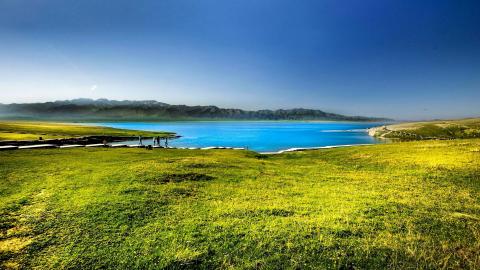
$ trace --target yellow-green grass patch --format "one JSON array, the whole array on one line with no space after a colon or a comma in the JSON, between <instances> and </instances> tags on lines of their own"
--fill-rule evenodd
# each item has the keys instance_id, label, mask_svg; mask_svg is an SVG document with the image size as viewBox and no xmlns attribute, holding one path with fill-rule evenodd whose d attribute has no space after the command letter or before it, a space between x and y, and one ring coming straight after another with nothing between
<instances>
[{"instance_id":1,"label":"yellow-green grass patch","mask_svg":"<svg viewBox=\"0 0 480 270\"><path fill-rule=\"evenodd\" d=\"M263 156L248 151L159 149L152 151L141 149L77 149L6 151L0 157L0 208L2 212L2 228L27 226L29 241L20 252L1 255L25 268L110 268L114 269L203 268L269 268L363 268L374 269L397 268L480 268L480 153L472 150L480 148L480 139L412 142L300 152ZM4 236L3 240L25 237L19 234Z\"/></svg>"},{"instance_id":2,"label":"yellow-green grass patch","mask_svg":"<svg viewBox=\"0 0 480 270\"><path fill-rule=\"evenodd\" d=\"M44 139L51 139L66 138L90 136L142 136L146 137L159 136L173 136L173 133L165 132L154 132L131 130L119 129L89 125L85 125L66 123L40 122L16 121L0 121L0 140L35 140L41 137Z\"/></svg>"}]
</instances>

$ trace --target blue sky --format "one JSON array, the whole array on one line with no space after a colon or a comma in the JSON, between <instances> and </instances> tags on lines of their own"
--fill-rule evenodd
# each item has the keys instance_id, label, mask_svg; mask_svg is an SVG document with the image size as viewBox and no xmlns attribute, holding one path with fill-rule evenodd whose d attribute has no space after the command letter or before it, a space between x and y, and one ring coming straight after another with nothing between
<instances>
[{"instance_id":1,"label":"blue sky","mask_svg":"<svg viewBox=\"0 0 480 270\"><path fill-rule=\"evenodd\" d=\"M137 100L152 99L173 104L212 105L249 109L306 107L354 115L384 116L399 119L418 119L475 116L480 114L480 2L465 0L314 0L292 1L280 0L154 0L150 1L36 0L0 0L0 103L47 101L82 97Z\"/></svg>"}]
</instances>

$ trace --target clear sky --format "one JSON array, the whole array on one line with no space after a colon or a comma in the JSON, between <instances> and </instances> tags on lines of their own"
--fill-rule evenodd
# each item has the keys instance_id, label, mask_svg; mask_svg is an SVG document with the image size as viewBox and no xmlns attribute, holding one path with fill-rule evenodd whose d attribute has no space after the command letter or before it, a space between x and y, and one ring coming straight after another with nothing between
<instances>
[{"instance_id":1,"label":"clear sky","mask_svg":"<svg viewBox=\"0 0 480 270\"><path fill-rule=\"evenodd\" d=\"M476 116L480 115L480 0L213 0L120 0L110 1L86 0L0 0L0 103L46 101L84 97L135 100L152 99L173 104L210 105L248 109L305 107L356 115L381 116L405 119Z\"/></svg>"}]
</instances>

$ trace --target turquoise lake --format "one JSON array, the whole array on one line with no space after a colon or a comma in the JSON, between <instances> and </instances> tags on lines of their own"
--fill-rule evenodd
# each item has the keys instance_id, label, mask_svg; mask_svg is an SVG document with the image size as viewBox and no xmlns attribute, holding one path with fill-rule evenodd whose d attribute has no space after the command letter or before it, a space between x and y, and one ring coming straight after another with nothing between
<instances>
[{"instance_id":1,"label":"turquoise lake","mask_svg":"<svg viewBox=\"0 0 480 270\"><path fill-rule=\"evenodd\" d=\"M214 146L241 147L260 152L266 152L277 151L294 148L363 144L373 144L382 142L368 135L365 129L381 124L377 123L341 122L313 122L271 121L199 121L183 122L126 122L94 123L97 125L118 128L152 131L168 131L177 133L181 138L169 141L169 147L209 147ZM144 140L144 144L152 144L151 140Z\"/></svg>"}]
</instances>

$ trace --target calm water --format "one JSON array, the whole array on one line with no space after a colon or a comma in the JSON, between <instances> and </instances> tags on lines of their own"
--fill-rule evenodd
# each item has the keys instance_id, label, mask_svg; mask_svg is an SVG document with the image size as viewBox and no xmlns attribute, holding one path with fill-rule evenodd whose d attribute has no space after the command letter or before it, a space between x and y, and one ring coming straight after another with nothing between
<instances>
[{"instance_id":1,"label":"calm water","mask_svg":"<svg viewBox=\"0 0 480 270\"><path fill-rule=\"evenodd\" d=\"M168 146L179 147L207 147L211 146L242 147L261 152L277 151L297 147L311 147L354 144L364 144L379 143L380 141L369 136L366 132L366 128L380 125L376 123L327 122L300 122L244 121L215 121L210 122L174 122L152 123L133 122L113 123L95 123L99 125L118 128L153 131L172 131L183 137L170 141ZM146 140L145 144L151 144L150 140Z\"/></svg>"}]
</instances>

